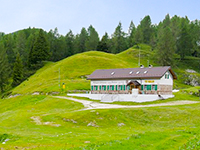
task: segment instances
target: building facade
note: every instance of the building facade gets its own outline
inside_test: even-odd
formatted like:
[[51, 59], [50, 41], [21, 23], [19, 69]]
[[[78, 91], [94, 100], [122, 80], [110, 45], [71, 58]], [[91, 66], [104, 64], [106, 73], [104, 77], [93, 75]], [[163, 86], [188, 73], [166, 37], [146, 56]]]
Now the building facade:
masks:
[[91, 80], [91, 94], [143, 94], [147, 94], [168, 95], [172, 95], [173, 84], [173, 80], [177, 78], [175, 74], [172, 70], [170, 66], [158, 67], [150, 67], [152, 66], [145, 68], [144, 67], [138, 68], [116, 69], [108, 69], [98, 70], [94, 71], [91, 75], [88, 76], [88, 80]]

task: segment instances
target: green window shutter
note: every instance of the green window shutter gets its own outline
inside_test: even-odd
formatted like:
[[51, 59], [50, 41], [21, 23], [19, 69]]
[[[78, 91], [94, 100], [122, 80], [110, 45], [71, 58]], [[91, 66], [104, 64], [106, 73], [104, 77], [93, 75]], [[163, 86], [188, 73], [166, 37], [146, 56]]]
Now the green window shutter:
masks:
[[116, 84], [116, 89], [114, 90], [118, 90], [118, 89]]
[[145, 89], [144, 88], [143, 84], [142, 86], [141, 84], [141, 90]]
[[155, 89], [157, 92], [157, 85], [155, 85]]
[[104, 91], [106, 91], [106, 86], [104, 84], [103, 88], [104, 86]]
[[109, 90], [109, 84], [107, 87], [107, 90]]
[[99, 90], [103, 89], [101, 88], [103, 87], [99, 86]]
[[93, 86], [91, 86], [91, 90], [93, 91]]
[[123, 89], [124, 87], [124, 92], [126, 90], [126, 86], [124, 84]]
[[147, 90], [151, 90], [151, 85], [147, 85]]
[[123, 90], [123, 86], [121, 85], [120, 84], [120, 89]]
[[114, 92], [114, 85], [112, 85], [112, 89]]

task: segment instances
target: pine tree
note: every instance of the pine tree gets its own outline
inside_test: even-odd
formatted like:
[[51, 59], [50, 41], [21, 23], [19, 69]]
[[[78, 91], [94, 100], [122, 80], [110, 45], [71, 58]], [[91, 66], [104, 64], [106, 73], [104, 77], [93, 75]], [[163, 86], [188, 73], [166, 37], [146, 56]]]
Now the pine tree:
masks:
[[14, 53], [15, 41], [12, 34], [7, 34], [9, 35], [4, 36], [4, 43], [7, 55], [8, 61], [12, 69], [13, 66], [14, 61], [15, 63], [16, 56], [15, 51]]
[[192, 53], [190, 52], [192, 47], [190, 34], [188, 28], [187, 24], [184, 19], [183, 19], [181, 23], [181, 28], [180, 35], [177, 41], [177, 50], [180, 55], [180, 58], [183, 59], [188, 55]]
[[49, 44], [46, 38], [43, 30], [41, 29], [40, 28], [39, 34], [37, 38], [35, 43], [34, 44], [33, 49], [30, 51], [29, 56], [29, 63], [32, 64], [37, 64], [41, 62], [41, 61], [48, 60], [49, 58]]
[[107, 33], [104, 33], [106, 34], [102, 37], [101, 41], [99, 41], [97, 48], [98, 51], [111, 52], [109, 48], [109, 38]]
[[75, 51], [74, 40], [74, 36], [72, 31], [70, 30], [65, 37], [66, 48], [65, 55], [67, 57], [72, 55], [76, 52], [73, 51]]
[[4, 44], [2, 43], [0, 43], [0, 92], [3, 93], [5, 91], [6, 87], [6, 86], [8, 83], [9, 76], [10, 72], [10, 68], [7, 56], [6, 51], [4, 47]]
[[81, 31], [80, 35], [78, 35], [76, 36], [77, 40], [76, 38], [77, 41], [76, 42], [77, 44], [76, 53], [85, 52], [87, 50], [86, 47], [86, 42], [88, 39], [88, 34], [85, 28], [82, 28]]
[[18, 54], [16, 58], [16, 60], [14, 64], [13, 71], [13, 81], [12, 85], [15, 86], [19, 85], [22, 81], [23, 79], [23, 66], [20, 56], [20, 54]]
[[99, 36], [97, 32], [93, 26], [91, 24], [88, 29], [88, 39], [86, 43], [86, 49], [89, 50], [96, 50], [97, 48], [97, 47], [99, 40]]
[[125, 34], [122, 30], [122, 25], [120, 21], [119, 24], [116, 28], [115, 31], [112, 36], [113, 45], [112, 49], [112, 53], [118, 53], [126, 49], [127, 49], [127, 44], [125, 38]]
[[149, 15], [147, 16], [143, 17], [145, 18], [140, 22], [140, 27], [142, 34], [142, 43], [144, 43], [149, 44], [150, 42], [150, 40], [152, 36], [152, 30], [151, 19]]
[[133, 21], [131, 21], [128, 32], [128, 43], [129, 47], [131, 47], [135, 45], [135, 37], [136, 29], [134, 24]]
[[28, 56], [28, 52], [26, 48], [26, 36], [23, 30], [21, 31], [19, 31], [16, 36], [16, 41], [15, 48], [16, 46], [15, 50], [18, 54], [19, 53], [22, 58], [23, 63], [26, 64], [27, 62]]
[[162, 66], [173, 66], [174, 64], [175, 45], [175, 44], [172, 33], [170, 28], [165, 26], [166, 27], [163, 27], [159, 33], [158, 38], [159, 39], [157, 49], [158, 49], [157, 51], [157, 55], [158, 63]]

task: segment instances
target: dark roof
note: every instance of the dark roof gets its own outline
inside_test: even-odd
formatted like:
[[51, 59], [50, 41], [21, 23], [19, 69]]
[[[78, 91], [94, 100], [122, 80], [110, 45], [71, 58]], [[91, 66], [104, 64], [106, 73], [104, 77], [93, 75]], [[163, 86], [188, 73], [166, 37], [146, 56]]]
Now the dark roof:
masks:
[[94, 80], [113, 79], [139, 79], [160, 78], [168, 71], [172, 74], [173, 78], [173, 79], [177, 79], [176, 75], [175, 74], [172, 70], [170, 66], [162, 66], [164, 67], [159, 67], [135, 68], [117, 69], [106, 69], [96, 70], [90, 75], [89, 75], [87, 79], [90, 80]]

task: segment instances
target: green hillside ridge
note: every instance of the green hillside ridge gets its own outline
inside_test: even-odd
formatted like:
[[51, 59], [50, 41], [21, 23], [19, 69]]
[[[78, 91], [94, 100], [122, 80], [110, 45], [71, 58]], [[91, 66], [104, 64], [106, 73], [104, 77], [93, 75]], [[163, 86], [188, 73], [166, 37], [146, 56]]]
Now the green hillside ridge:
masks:
[[[91, 74], [94, 70], [99, 69], [122, 68], [138, 67], [138, 60], [134, 57], [138, 52], [138, 50], [133, 50], [132, 48], [124, 52], [116, 55], [102, 52], [95, 51], [91, 51], [78, 54], [67, 58], [56, 63], [47, 63], [44, 67], [39, 70], [32, 76], [13, 90], [13, 93], [25, 94], [26, 93], [32, 93], [37, 91], [42, 92], [60, 91], [59, 84], [66, 83], [66, 90], [89, 90], [90, 88], [89, 83], [86, 79], [86, 75]], [[59, 69], [60, 71], [60, 76], [59, 75]]]
[[[95, 51], [91, 51], [78, 54], [72, 56], [55, 63], [47, 62], [45, 66], [39, 70], [32, 76], [14, 89], [12, 91], [13, 94], [24, 94], [38, 92], [46, 93], [51, 92], [61, 92], [61, 86], [64, 82], [66, 86], [66, 91], [81, 90], [90, 90], [90, 81], [86, 80], [86, 76], [90, 74], [97, 69], [123, 68], [138, 67], [138, 62], [139, 52], [140, 50], [140, 63], [146, 66], [151, 63], [154, 67], [159, 65], [155, 63], [155, 52], [151, 48], [151, 47], [147, 45], [141, 44], [139, 49], [135, 47], [129, 49], [125, 51], [118, 54], [112, 54], [103, 52]], [[200, 61], [200, 59], [191, 57], [186, 58], [184, 61], [179, 61], [179, 58], [177, 56], [177, 64], [172, 68], [177, 74], [178, 78], [179, 79], [175, 81], [174, 88], [179, 88], [177, 89], [183, 88], [192, 87], [184, 84], [184, 79], [182, 76], [186, 73], [186, 69], [195, 69], [199, 67], [198, 64]], [[196, 73], [199, 77], [199, 73]]]

